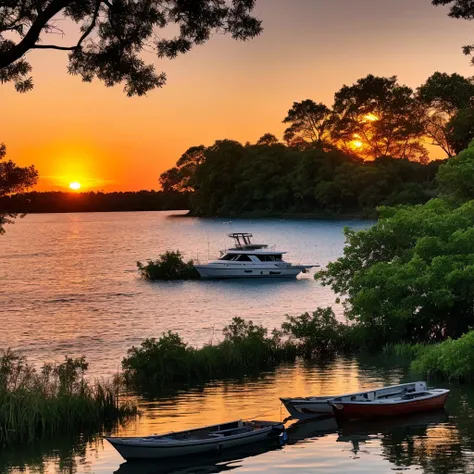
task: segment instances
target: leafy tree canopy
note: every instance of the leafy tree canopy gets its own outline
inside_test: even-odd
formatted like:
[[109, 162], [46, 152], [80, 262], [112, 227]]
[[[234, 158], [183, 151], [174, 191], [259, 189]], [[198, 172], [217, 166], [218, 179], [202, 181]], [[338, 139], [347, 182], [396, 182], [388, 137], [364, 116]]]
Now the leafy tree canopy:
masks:
[[401, 159], [384, 158], [369, 162], [365, 162], [356, 157], [331, 148], [326, 150], [321, 147], [312, 147], [301, 149], [275, 142], [275, 137], [265, 135], [254, 145], [245, 145], [229, 140], [218, 141], [211, 147], [192, 147], [179, 159], [176, 166], [162, 174], [160, 180], [163, 190], [192, 190], [191, 205], [193, 214], [206, 216], [225, 215], [240, 215], [254, 212], [261, 215], [289, 213], [316, 213], [332, 215], [342, 213], [372, 215], [377, 205], [406, 203], [415, 204], [426, 202], [431, 196], [434, 176], [438, 166], [436, 162], [426, 165]]
[[[229, 34], [235, 39], [244, 40], [255, 37], [262, 31], [261, 22], [251, 15], [255, 0], [23, 0], [5, 0], [0, 3], [0, 82], [13, 82], [18, 91], [23, 92], [32, 89], [31, 66], [26, 57], [27, 52], [37, 49], [50, 49], [70, 51], [68, 73], [80, 75], [84, 81], [91, 82], [95, 77], [101, 80], [109, 87], [123, 82], [126, 95], [142, 95], [154, 88], [164, 86], [166, 79], [165, 73], [156, 73], [154, 66], [145, 62], [140, 55], [143, 51], [154, 50], [159, 58], [174, 58], [179, 54], [188, 52], [193, 46], [205, 43], [214, 31]], [[51, 33], [61, 33], [59, 20], [64, 18], [74, 21], [80, 28], [80, 34], [67, 46], [50, 43]], [[178, 30], [177, 35], [169, 39], [163, 38], [163, 29], [174, 24]]]
[[337, 292], [348, 297], [345, 303], [347, 316], [367, 332], [367, 338], [377, 333], [375, 344], [382, 345], [388, 342], [408, 342], [440, 340], [449, 336], [458, 337], [474, 324], [474, 186], [474, 145], [440, 167], [438, 178], [443, 193], [442, 197], [414, 207], [385, 208], [381, 210], [381, 218], [375, 226], [363, 232], [345, 231], [347, 242], [343, 257], [332, 263], [318, 275], [324, 284], [329, 285]]
[[427, 159], [427, 151], [424, 146], [422, 140], [424, 133], [421, 113], [412, 91], [409, 87], [399, 85], [396, 76], [388, 78], [369, 75], [350, 86], [345, 86], [336, 94], [333, 110], [336, 115], [334, 122], [333, 138], [342, 149], [352, 150], [365, 159], [371, 159], [388, 156], [423, 161]]

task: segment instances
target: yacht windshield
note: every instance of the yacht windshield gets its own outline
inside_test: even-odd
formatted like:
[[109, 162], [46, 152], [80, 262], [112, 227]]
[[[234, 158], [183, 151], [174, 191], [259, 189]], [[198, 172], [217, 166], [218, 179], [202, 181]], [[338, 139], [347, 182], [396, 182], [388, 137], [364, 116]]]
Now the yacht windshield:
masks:
[[273, 261], [281, 262], [282, 260], [282, 255], [280, 254], [268, 254], [264, 255], [257, 255], [258, 259], [263, 262], [275, 262]]
[[247, 262], [253, 261], [252, 260], [248, 255], [244, 254], [241, 255], [237, 254], [227, 254], [223, 256], [218, 260], [234, 261]]
[[220, 260], [232, 260], [236, 258], [236, 255], [228, 254], [226, 254], [219, 259]]

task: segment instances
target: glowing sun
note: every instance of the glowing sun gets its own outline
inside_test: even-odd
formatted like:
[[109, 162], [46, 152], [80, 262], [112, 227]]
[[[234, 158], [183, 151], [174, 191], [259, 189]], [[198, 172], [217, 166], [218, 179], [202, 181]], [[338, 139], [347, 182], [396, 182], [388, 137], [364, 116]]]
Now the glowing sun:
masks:
[[76, 182], [72, 182], [69, 184], [69, 188], [73, 190], [79, 190], [81, 188], [81, 184], [80, 183], [75, 181]]

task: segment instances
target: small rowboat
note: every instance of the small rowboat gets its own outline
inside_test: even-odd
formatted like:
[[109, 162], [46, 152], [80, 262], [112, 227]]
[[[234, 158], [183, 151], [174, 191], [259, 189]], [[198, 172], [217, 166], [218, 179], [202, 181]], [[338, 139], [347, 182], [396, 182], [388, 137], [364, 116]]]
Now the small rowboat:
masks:
[[301, 397], [295, 398], [279, 398], [287, 410], [294, 419], [305, 420], [326, 414], [332, 414], [333, 410], [331, 405], [328, 402], [334, 398], [341, 395], [334, 395], [330, 396]]
[[407, 415], [415, 413], [443, 409], [450, 391], [447, 389], [429, 389], [413, 391], [404, 390], [397, 395], [389, 397], [376, 397], [374, 391], [370, 391], [356, 396], [346, 396], [335, 398], [330, 401], [334, 413], [337, 418], [349, 420], [350, 419], [361, 419], [370, 418], [372, 419]]
[[307, 420], [325, 414], [329, 414], [333, 413], [333, 407], [330, 403], [334, 400], [348, 399], [355, 400], [367, 400], [368, 393], [372, 393], [374, 399], [388, 399], [392, 397], [396, 397], [403, 393], [421, 392], [425, 391], [427, 387], [426, 382], [412, 382], [403, 384], [374, 389], [369, 392], [361, 392], [343, 395], [318, 396], [310, 397], [286, 398], [279, 398], [293, 418], [301, 420]]
[[262, 441], [272, 438], [276, 438], [285, 432], [284, 426], [281, 422], [259, 421], [253, 421], [247, 422], [239, 420], [231, 422], [183, 431], [145, 437], [110, 437], [106, 438], [122, 456], [125, 460], [140, 459], [151, 459], [164, 458], [214, 452], [224, 449]]

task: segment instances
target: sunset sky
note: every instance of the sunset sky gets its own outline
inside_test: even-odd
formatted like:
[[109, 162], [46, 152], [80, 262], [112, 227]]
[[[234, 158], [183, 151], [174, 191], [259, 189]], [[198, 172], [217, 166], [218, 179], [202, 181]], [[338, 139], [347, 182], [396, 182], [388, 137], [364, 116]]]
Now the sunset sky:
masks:
[[[447, 18], [445, 8], [433, 7], [430, 0], [258, 0], [255, 14], [262, 20], [265, 31], [253, 41], [242, 43], [218, 34], [208, 43], [175, 60], [154, 60], [157, 70], [167, 72], [169, 84], [140, 98], [127, 98], [120, 87], [106, 88], [99, 80], [87, 85], [66, 72], [67, 53], [56, 51], [35, 51], [28, 56], [32, 63], [35, 89], [27, 94], [16, 94], [12, 85], [0, 85], [0, 141], [7, 145], [9, 158], [21, 165], [35, 164], [41, 177], [37, 190], [66, 189], [71, 180], [80, 182], [84, 190], [125, 190], [158, 189], [158, 178], [161, 172], [173, 165], [182, 152], [192, 145], [210, 145], [217, 139], [226, 138], [254, 142], [267, 131], [281, 137], [284, 126], [281, 122], [293, 102], [309, 98], [332, 105], [334, 93], [344, 84], [351, 84], [368, 73], [387, 76], [398, 75], [400, 82], [415, 88], [436, 71], [474, 75], [469, 58], [463, 55], [461, 47], [474, 41], [474, 29], [469, 22]], [[66, 23], [62, 26], [67, 35], [57, 43], [70, 45], [75, 26]]]

